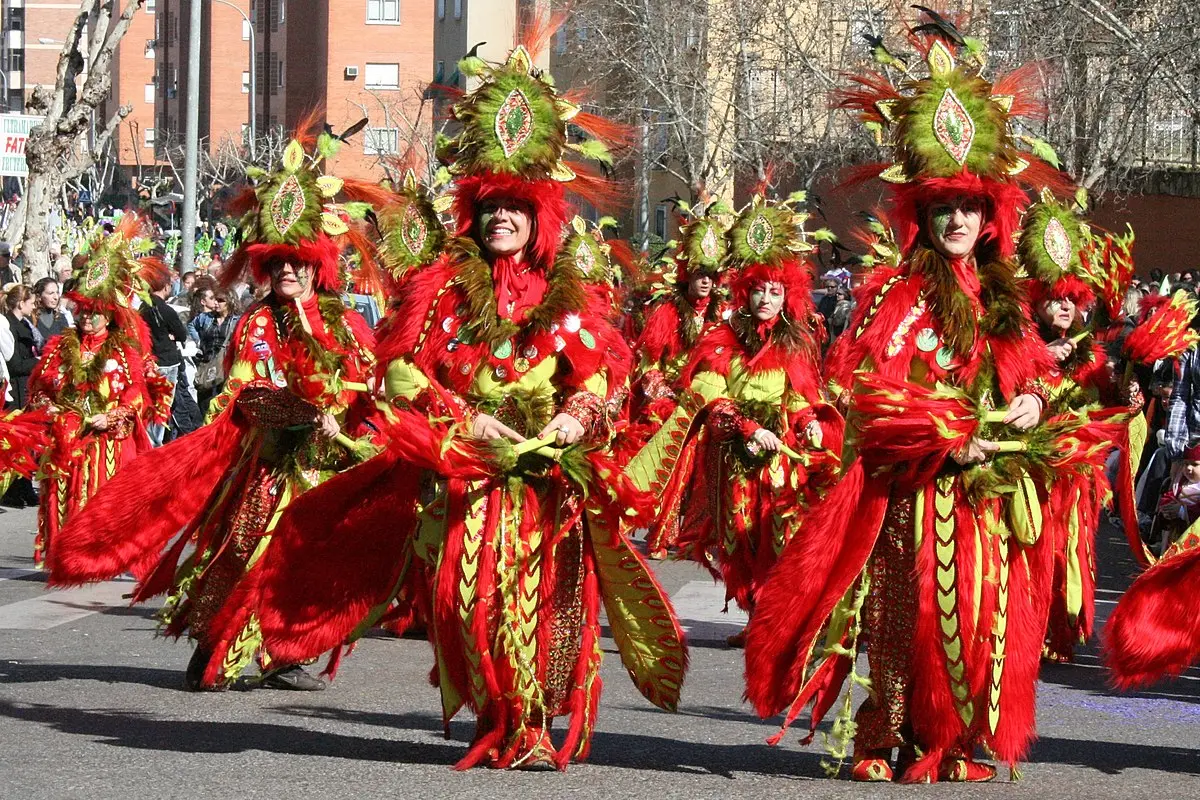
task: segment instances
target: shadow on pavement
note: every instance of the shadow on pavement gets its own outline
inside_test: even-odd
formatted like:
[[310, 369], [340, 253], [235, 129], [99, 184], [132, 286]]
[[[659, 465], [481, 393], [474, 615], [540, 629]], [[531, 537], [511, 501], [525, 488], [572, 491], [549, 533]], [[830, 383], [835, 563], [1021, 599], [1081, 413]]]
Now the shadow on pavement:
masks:
[[275, 724], [157, 719], [144, 713], [118, 710], [85, 710], [38, 704], [21, 704], [0, 699], [0, 716], [43, 725], [63, 733], [93, 737], [104, 743], [126, 748], [187, 753], [236, 753], [254, 750], [290, 755], [322, 756], [367, 761], [452, 765], [463, 753], [463, 748], [456, 745], [358, 737]]
[[641, 770], [712, 775], [734, 779], [737, 772], [778, 777], [809, 778], [825, 778], [821, 765], [822, 754], [814, 751], [801, 751], [769, 746], [764, 743], [728, 744], [671, 739], [636, 734], [596, 731], [589, 760], [592, 764]]
[[[597, 765], [663, 772], [709, 774], [733, 779], [735, 771], [796, 778], [825, 777], [820, 764], [823, 755], [815, 751], [806, 752], [770, 747], [763, 743], [725, 745], [617, 732], [596, 731], [588, 763]], [[272, 709], [286, 715], [319, 719], [441, 733], [442, 725], [440, 716], [419, 712], [391, 713], [322, 707], [291, 705]], [[474, 731], [474, 724], [466, 718], [451, 723], [451, 739], [462, 743], [463, 749], [455, 751], [461, 756]], [[557, 724], [555, 739], [561, 742], [562, 726]]]
[[1030, 756], [1030, 762], [1070, 765], [1088, 768], [1110, 775], [1116, 775], [1130, 769], [1145, 769], [1180, 774], [1200, 775], [1200, 750], [1179, 747], [1043, 737], [1037, 740]]
[[132, 666], [61, 664], [37, 662], [6, 661], [0, 663], [0, 683], [36, 683], [69, 680], [88, 680], [106, 683], [124, 683], [182, 690], [184, 660], [178, 670], [170, 670]]
[[[1172, 701], [1182, 703], [1200, 704], [1200, 681], [1190, 678], [1168, 679], [1147, 688], [1125, 691], [1113, 689], [1109, 684], [1109, 672], [1100, 667], [1094, 659], [1089, 659], [1081, 664], [1057, 664], [1043, 665], [1040, 677], [1042, 681], [1088, 692], [1093, 695], [1116, 698]], [[1192, 670], [1184, 675], [1194, 675], [1197, 670]]]

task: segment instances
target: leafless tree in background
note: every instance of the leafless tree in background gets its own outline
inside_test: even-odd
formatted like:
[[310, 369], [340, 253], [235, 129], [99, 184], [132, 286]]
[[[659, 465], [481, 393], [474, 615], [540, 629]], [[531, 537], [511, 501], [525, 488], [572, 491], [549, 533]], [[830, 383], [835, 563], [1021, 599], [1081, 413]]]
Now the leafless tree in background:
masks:
[[[25, 148], [29, 173], [21, 204], [4, 234], [10, 242], [20, 245], [24, 254], [26, 274], [35, 279], [50, 273], [50, 213], [60, 204], [64, 186], [93, 167], [96, 154], [109, 150], [114, 131], [131, 110], [131, 106], [121, 106], [100, 126], [95, 119], [108, 98], [112, 77], [114, 52], [144, 0], [129, 0], [121, 12], [119, 0], [83, 0], [59, 56], [55, 86], [36, 89], [30, 102], [30, 113], [44, 115], [45, 121], [31, 131]], [[89, 132], [94, 136], [91, 142], [85, 141]]]

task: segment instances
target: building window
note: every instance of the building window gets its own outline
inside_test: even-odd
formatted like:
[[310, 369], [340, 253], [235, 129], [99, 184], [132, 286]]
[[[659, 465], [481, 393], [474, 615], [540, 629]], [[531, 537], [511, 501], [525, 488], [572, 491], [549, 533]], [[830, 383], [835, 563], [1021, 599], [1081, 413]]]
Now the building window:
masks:
[[655, 209], [654, 224], [654, 233], [659, 239], [666, 240], [667, 220], [667, 205], [657, 205]]
[[454, 0], [454, 19], [462, 19], [462, 0]]
[[366, 63], [365, 68], [365, 88], [394, 89], [399, 88], [399, 77], [398, 64]]
[[155, 101], [156, 91], [156, 86], [153, 83], [144, 85], [144, 102], [152, 105]]
[[249, 94], [250, 90], [250, 71], [243, 71], [242, 73], [241, 90], [243, 94]]
[[146, 13], [150, 14], [154, 14], [156, 10], [156, 0], [146, 0], [145, 7]]
[[252, 26], [249, 20], [243, 19], [242, 22], [242, 33], [241, 37], [243, 41], [249, 41], [251, 36]]
[[446, 7], [445, 6], [445, 0], [437, 0], [436, 5], [436, 15], [438, 20], [444, 20], [445, 16]]
[[144, 138], [144, 146], [148, 148], [153, 148], [155, 144], [155, 128], [147, 128], [143, 130]]
[[281, 59], [278, 64], [277, 86], [282, 89], [285, 84], [285, 62]]
[[400, 0], [367, 0], [367, 22], [377, 24], [400, 24]]
[[372, 128], [368, 127], [364, 131], [363, 153], [368, 155], [395, 154], [399, 153], [399, 128]]

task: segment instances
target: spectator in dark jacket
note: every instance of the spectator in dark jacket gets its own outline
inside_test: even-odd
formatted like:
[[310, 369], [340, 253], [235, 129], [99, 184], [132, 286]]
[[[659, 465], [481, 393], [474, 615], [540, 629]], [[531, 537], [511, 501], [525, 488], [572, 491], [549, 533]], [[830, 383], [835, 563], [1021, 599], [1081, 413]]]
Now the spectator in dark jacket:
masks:
[[44, 341], [48, 341], [75, 325], [73, 318], [61, 305], [61, 288], [57, 280], [51, 277], [40, 278], [34, 285], [33, 293], [37, 300], [37, 308], [33, 320]]
[[184, 364], [180, 348], [188, 338], [188, 332], [178, 314], [165, 300], [171, 289], [169, 280], [165, 278], [157, 285], [151, 287], [151, 303], [143, 305], [139, 312], [149, 327], [154, 354], [159, 372], [176, 386], [172, 407], [172, 414], [168, 429], [160, 425], [149, 426], [150, 438], [158, 445], [194, 430], [203, 423], [196, 401], [186, 387], [177, 386], [184, 373]]
[[[5, 405], [7, 409], [24, 408], [28, 399], [28, 380], [38, 360], [42, 343], [40, 335], [30, 321], [30, 316], [34, 313], [35, 297], [31, 289], [21, 283], [11, 289], [5, 297], [5, 316], [14, 341], [13, 354], [6, 362], [9, 375], [12, 400]], [[38, 497], [32, 481], [27, 478], [16, 478], [0, 500], [0, 505], [16, 508], [38, 505]]]
[[12, 356], [7, 362], [13, 398], [12, 408], [22, 408], [26, 405], [28, 380], [37, 362], [41, 347], [44, 342], [30, 321], [35, 305], [34, 293], [27, 286], [19, 285], [12, 288], [6, 295], [6, 315], [14, 341], [14, 351]]

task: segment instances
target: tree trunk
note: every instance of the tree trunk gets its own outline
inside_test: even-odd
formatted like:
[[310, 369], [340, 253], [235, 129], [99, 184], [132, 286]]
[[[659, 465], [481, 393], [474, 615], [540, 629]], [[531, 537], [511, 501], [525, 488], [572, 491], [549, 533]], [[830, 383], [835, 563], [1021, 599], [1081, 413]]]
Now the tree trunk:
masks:
[[23, 204], [26, 210], [25, 228], [22, 245], [24, 260], [23, 277], [29, 284], [50, 274], [51, 265], [49, 253], [50, 243], [50, 212], [54, 208], [61, 186], [57, 186], [57, 176], [52, 172], [39, 172], [31, 171]]

